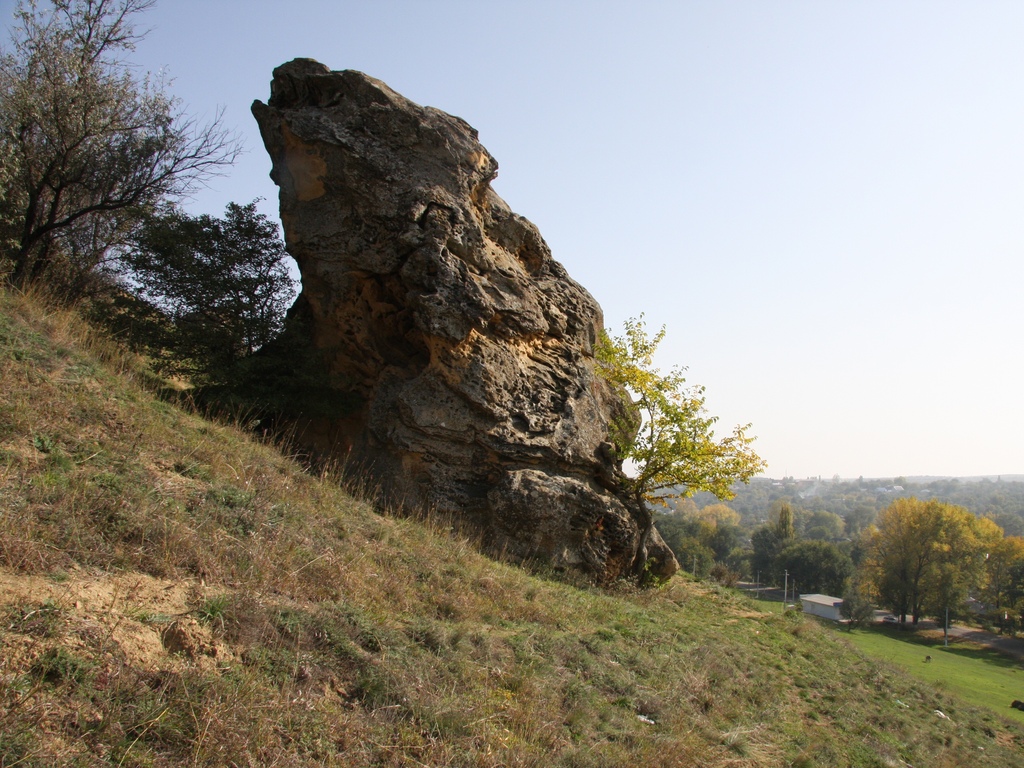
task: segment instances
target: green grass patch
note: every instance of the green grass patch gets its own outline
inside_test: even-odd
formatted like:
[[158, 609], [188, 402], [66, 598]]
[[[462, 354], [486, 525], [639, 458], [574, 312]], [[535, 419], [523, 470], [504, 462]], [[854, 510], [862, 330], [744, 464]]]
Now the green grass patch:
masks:
[[783, 614], [783, 603], [779, 601], [766, 600], [754, 598], [753, 597], [748, 599], [757, 609], [767, 613], [774, 613]]
[[897, 629], [870, 627], [840, 633], [857, 648], [870, 657], [894, 664], [904, 669], [918, 679], [950, 692], [976, 705], [988, 708], [1020, 722], [1024, 722], [1024, 713], [1009, 706], [1014, 699], [1024, 700], [1024, 665], [995, 650], [962, 643], [952, 643], [946, 648], [941, 640], [922, 636], [914, 632]]

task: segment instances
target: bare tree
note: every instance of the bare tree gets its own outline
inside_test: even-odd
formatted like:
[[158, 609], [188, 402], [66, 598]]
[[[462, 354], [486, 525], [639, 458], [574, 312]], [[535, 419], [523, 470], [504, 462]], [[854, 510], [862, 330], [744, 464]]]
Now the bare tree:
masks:
[[0, 199], [0, 243], [9, 261], [10, 281], [22, 287], [44, 278], [72, 292], [124, 241], [139, 221], [159, 203], [181, 198], [232, 163], [240, 149], [238, 140], [223, 127], [220, 114], [204, 125], [187, 115], [179, 100], [165, 93], [165, 83], [137, 77], [125, 58], [144, 34], [135, 32], [134, 17], [153, 6], [154, 0], [48, 0], [44, 9], [34, 0], [20, 0], [9, 48], [0, 54], [0, 157], [4, 184]]

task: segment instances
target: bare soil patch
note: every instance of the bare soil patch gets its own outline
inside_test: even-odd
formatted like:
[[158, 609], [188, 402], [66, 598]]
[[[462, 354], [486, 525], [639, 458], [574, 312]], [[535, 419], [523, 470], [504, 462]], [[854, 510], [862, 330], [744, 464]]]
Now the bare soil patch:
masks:
[[103, 652], [141, 669], [153, 671], [189, 664], [208, 665], [231, 659], [235, 654], [192, 615], [194, 607], [203, 600], [204, 587], [194, 582], [164, 580], [141, 574], [77, 573], [52, 577], [18, 574], [0, 568], [0, 611], [4, 657], [0, 667], [5, 674], [18, 674], [51, 647], [59, 646], [68, 650], [99, 646]]

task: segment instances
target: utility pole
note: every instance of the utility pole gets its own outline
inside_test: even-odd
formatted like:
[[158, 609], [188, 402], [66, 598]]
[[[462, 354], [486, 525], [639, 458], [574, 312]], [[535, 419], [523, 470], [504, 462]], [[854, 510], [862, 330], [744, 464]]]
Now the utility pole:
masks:
[[783, 605], [782, 612], [785, 613], [786, 609], [786, 605], [788, 598], [788, 570], [784, 571], [785, 576], [784, 581], [784, 590]]

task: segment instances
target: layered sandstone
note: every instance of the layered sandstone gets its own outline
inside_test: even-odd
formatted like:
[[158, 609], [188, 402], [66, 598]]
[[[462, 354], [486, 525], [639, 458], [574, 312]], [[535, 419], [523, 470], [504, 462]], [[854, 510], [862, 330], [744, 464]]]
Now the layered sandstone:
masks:
[[253, 110], [272, 161], [287, 244], [302, 273], [301, 308], [339, 396], [357, 404], [346, 417], [311, 423], [303, 432], [318, 448], [370, 472], [394, 500], [457, 517], [479, 530], [488, 546], [520, 559], [536, 559], [589, 572], [603, 581], [629, 575], [647, 562], [662, 576], [675, 570], [675, 559], [649, 524], [649, 515], [631, 504], [608, 441], [611, 420], [627, 418], [622, 400], [597, 371], [592, 351], [603, 323], [599, 305], [554, 259], [536, 227], [510, 209], [490, 187], [499, 167], [467, 122], [436, 109], [416, 105], [377, 80], [355, 71], [332, 71], [317, 62], [300, 58], [275, 69], [269, 103], [254, 102]]

